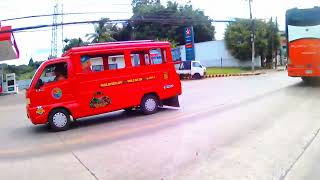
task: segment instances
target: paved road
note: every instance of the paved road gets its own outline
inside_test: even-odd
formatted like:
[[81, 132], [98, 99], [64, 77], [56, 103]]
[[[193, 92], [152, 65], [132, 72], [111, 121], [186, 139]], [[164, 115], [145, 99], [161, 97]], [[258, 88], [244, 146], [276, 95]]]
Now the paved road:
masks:
[[71, 130], [64, 132], [52, 133], [44, 126], [34, 126], [25, 118], [24, 100], [22, 95], [0, 97], [0, 179], [108, 179], [157, 179], [161, 180], [174, 179], [215, 179], [229, 180], [238, 179], [257, 179], [261, 180], [286, 179], [319, 179], [320, 174], [317, 161], [320, 157], [320, 139], [317, 135], [320, 127], [320, 114], [318, 108], [320, 104], [320, 87], [309, 87], [302, 84], [299, 79], [288, 78], [285, 72], [276, 72], [258, 76], [222, 78], [183, 82], [183, 94], [181, 98], [182, 109], [163, 110], [158, 114], [147, 116], [136, 114], [129, 115], [121, 111], [88, 119], [84, 119], [74, 124]]

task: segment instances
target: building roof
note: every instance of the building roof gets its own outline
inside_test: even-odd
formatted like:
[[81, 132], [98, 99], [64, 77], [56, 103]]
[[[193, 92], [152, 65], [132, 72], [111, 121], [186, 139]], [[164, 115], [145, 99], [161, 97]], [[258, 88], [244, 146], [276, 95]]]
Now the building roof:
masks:
[[13, 59], [19, 58], [19, 50], [16, 43], [15, 39], [12, 32], [11, 31], [11, 26], [5, 26], [1, 27], [0, 25], [0, 61], [8, 60]]

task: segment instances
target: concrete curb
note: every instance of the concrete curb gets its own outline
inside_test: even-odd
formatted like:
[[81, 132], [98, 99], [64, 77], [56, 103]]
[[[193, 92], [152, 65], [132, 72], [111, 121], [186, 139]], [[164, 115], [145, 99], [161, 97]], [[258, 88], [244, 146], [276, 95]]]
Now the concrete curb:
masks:
[[[248, 73], [232, 74], [219, 74], [209, 75], [205, 75], [204, 78], [214, 78], [229, 77], [249, 76], [261, 75], [263, 73], [258, 72], [256, 73]], [[181, 80], [192, 80], [192, 78], [190, 77], [188, 77], [183, 79]]]
[[205, 78], [212, 78], [223, 77], [227, 77], [242, 76], [250, 76], [259, 75], [262, 73], [242, 73], [238, 74], [220, 74], [210, 75], [206, 75]]

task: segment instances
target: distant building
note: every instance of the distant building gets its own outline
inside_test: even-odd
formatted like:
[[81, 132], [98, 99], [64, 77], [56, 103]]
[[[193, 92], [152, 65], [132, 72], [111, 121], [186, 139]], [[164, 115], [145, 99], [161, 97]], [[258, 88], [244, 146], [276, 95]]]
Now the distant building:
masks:
[[[251, 59], [247, 61], [241, 61], [232, 56], [228, 50], [225, 44], [225, 40], [220, 40], [216, 41], [210, 41], [199, 43], [195, 43], [195, 51], [196, 59], [194, 60], [200, 61], [204, 66], [209, 67], [251, 67]], [[181, 55], [181, 59], [184, 61], [186, 60], [185, 53], [185, 48], [184, 46], [180, 46]], [[255, 66], [257, 67], [261, 67], [261, 58], [259, 57], [255, 59]]]

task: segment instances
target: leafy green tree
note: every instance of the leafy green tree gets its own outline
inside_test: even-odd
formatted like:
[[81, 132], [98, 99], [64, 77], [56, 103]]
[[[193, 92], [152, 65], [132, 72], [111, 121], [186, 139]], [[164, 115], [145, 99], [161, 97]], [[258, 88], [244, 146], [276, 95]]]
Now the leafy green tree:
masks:
[[[256, 56], [261, 56], [261, 60], [265, 58], [270, 59], [269, 55], [271, 50], [271, 44], [270, 37], [275, 36], [274, 40], [275, 44], [280, 43], [280, 39], [276, 38], [278, 32], [269, 30], [276, 25], [273, 23], [267, 23], [261, 20], [254, 20], [254, 24], [250, 19], [236, 19], [236, 21], [229, 24], [225, 32], [225, 37], [226, 45], [229, 50], [233, 56], [240, 60], [246, 61], [251, 59], [251, 39], [252, 25], [254, 25], [255, 33], [255, 48]], [[277, 48], [277, 46], [274, 47]]]
[[209, 17], [204, 15], [204, 12], [198, 9], [193, 8], [193, 6], [189, 4], [182, 6], [175, 2], [168, 1], [166, 6], [161, 5], [158, 1], [146, 0], [134, 0], [132, 4], [133, 4], [133, 11], [134, 13], [130, 20], [133, 28], [133, 32], [132, 38], [137, 40], [146, 39], [163, 39], [167, 38], [173, 40], [179, 44], [184, 44], [184, 28], [188, 26], [193, 26], [195, 34], [195, 42], [202, 42], [207, 41], [214, 40], [215, 29], [212, 25], [212, 21]]
[[134, 13], [140, 10], [138, 9], [142, 7], [140, 6], [147, 5], [160, 4], [160, 0], [132, 0], [132, 4], [131, 4], [133, 8], [133, 11]]
[[273, 22], [272, 18], [268, 21], [267, 26], [268, 41], [267, 56], [267, 63], [271, 63], [273, 58], [277, 55], [276, 54], [277, 51], [280, 47], [281, 46], [280, 41], [280, 37], [279, 30], [277, 24], [278, 23]]
[[34, 62], [33, 58], [30, 58], [28, 65], [29, 66], [33, 66]]
[[80, 38], [74, 38], [70, 39], [66, 39], [64, 40], [66, 44], [63, 49], [63, 52], [65, 52], [74, 47], [76, 47], [85, 46], [89, 44], [89, 43], [84, 41]]
[[113, 36], [116, 32], [117, 28], [116, 25], [115, 25], [111, 23], [110, 22], [108, 18], [102, 18], [97, 25], [94, 26], [94, 33], [90, 33], [86, 35], [86, 36], [90, 42], [95, 43], [111, 42], [116, 40], [113, 37]]
[[229, 24], [225, 32], [225, 37], [226, 45], [232, 55], [241, 60], [248, 60], [251, 54], [251, 49], [250, 38], [251, 30], [250, 32], [251, 21], [246, 19], [236, 19], [236, 21]]
[[114, 32], [112, 36], [114, 40], [119, 41], [127, 41], [132, 40], [133, 29], [130, 23], [125, 23], [121, 24], [121, 26], [114, 25], [113, 28], [113, 32]]

